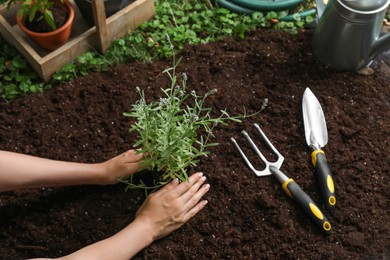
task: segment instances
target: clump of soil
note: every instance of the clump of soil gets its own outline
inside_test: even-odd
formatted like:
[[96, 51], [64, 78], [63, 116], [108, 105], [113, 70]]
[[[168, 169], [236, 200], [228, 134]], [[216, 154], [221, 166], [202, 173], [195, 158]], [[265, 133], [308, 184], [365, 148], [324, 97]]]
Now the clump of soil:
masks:
[[[250, 33], [245, 39], [229, 38], [224, 41], [205, 45], [189, 46], [180, 54], [183, 58], [178, 70], [188, 74], [188, 88], [200, 94], [217, 87], [218, 93], [207, 100], [207, 106], [217, 110], [226, 108], [231, 114], [257, 111], [268, 98], [268, 105], [262, 113], [247, 119], [241, 124], [233, 123], [226, 127], [220, 126], [215, 129], [216, 140], [220, 145], [210, 149], [211, 155], [203, 158], [195, 171], [203, 171], [212, 187], [206, 197], [209, 201], [207, 207], [187, 224], [167, 237], [156, 242], [138, 254], [134, 259], [313, 259], [364, 259], [390, 259], [390, 228], [389, 221], [390, 205], [389, 142], [390, 70], [386, 63], [378, 62], [372, 75], [365, 76], [352, 72], [338, 72], [324, 66], [313, 56], [311, 48], [312, 31], [304, 31], [295, 36], [276, 31], [260, 30]], [[122, 115], [139, 97], [134, 87], [139, 86], [150, 100], [162, 97], [160, 89], [169, 86], [169, 79], [161, 72], [172, 65], [172, 60], [143, 64], [134, 63], [115, 67], [106, 72], [88, 75], [44, 93], [33, 95], [8, 103], [0, 103], [0, 149], [19, 152], [48, 158], [89, 163], [103, 161], [132, 147], [137, 137], [127, 131], [132, 121]], [[5, 259], [22, 259], [32, 257], [58, 257], [114, 234], [130, 222], [145, 198], [143, 190], [124, 191], [124, 184], [111, 186], [81, 186], [0, 193], [0, 255]], [[244, 129], [261, 144], [252, 123], [258, 123], [285, 159], [281, 170], [291, 177], [321, 206], [319, 191], [310, 160], [310, 150], [305, 143], [301, 105], [302, 93], [309, 86], [321, 103], [326, 117], [329, 135], [328, 145], [324, 148], [334, 178], [337, 197], [337, 208], [332, 212], [324, 211], [333, 226], [333, 234], [325, 237], [284, 192], [273, 176], [257, 178], [245, 164], [228, 138], [234, 137], [242, 144], [246, 144], [240, 132]]]

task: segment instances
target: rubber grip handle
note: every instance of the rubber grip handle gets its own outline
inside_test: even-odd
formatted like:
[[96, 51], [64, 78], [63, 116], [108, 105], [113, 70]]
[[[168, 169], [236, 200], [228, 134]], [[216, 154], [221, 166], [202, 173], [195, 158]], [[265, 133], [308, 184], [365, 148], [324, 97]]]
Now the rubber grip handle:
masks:
[[315, 160], [312, 160], [316, 170], [316, 175], [317, 181], [319, 186], [324, 207], [328, 210], [332, 210], [335, 208], [336, 202], [335, 188], [333, 178], [324, 153], [322, 150], [316, 150], [320, 152], [313, 151], [317, 153], [315, 153]]
[[315, 203], [299, 186], [292, 178], [283, 183], [282, 187], [285, 191], [301, 208], [310, 218], [315, 224], [324, 234], [328, 235], [332, 233], [331, 225], [326, 217]]

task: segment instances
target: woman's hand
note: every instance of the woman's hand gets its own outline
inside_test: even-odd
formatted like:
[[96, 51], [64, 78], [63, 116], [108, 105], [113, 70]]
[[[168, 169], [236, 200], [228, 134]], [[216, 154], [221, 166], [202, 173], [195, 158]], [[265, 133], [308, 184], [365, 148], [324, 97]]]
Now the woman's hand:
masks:
[[100, 164], [102, 169], [99, 180], [100, 180], [99, 184], [105, 185], [106, 184], [113, 184], [117, 183], [121, 179], [125, 179], [136, 172], [140, 167], [143, 156], [141, 153], [137, 153], [136, 150], [128, 150], [128, 151], [117, 156]]
[[188, 182], [179, 183], [177, 179], [174, 180], [155, 193], [150, 195], [145, 201], [138, 211], [134, 222], [146, 226], [153, 236], [152, 241], [163, 237], [180, 227], [198, 213], [207, 204], [207, 200], [200, 201], [203, 196], [208, 192], [210, 185], [208, 184], [204, 184], [207, 178], [201, 173], [196, 173], [190, 177]]
[[134, 150], [130, 150], [126, 152], [102, 163], [97, 163], [91, 164], [61, 161], [46, 159], [12, 152], [0, 151], [0, 192], [5, 191], [32, 188], [63, 186], [89, 184], [96, 184], [101, 185], [117, 183], [119, 179], [126, 178], [137, 171], [140, 167], [143, 155], [138, 153]]
[[204, 183], [206, 179], [201, 173], [196, 173], [189, 178], [189, 182], [184, 182], [180, 183], [176, 180], [172, 181], [161, 189], [148, 197], [138, 211], [135, 220], [122, 230], [111, 237], [83, 248], [61, 259], [76, 260], [93, 259], [118, 260], [125, 260], [130, 259], [140, 251], [154, 241], [167, 235], [180, 227], [198, 213], [208, 202], [200, 199], [208, 192], [210, 186]]

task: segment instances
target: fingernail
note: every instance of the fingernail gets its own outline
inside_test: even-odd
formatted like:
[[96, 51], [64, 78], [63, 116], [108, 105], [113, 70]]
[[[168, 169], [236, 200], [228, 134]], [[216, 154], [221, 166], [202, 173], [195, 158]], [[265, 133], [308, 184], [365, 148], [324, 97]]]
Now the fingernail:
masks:
[[203, 172], [199, 172], [198, 175], [200, 177], [204, 176], [203, 175]]
[[210, 184], [205, 184], [204, 187], [205, 190], [209, 190], [210, 188]]

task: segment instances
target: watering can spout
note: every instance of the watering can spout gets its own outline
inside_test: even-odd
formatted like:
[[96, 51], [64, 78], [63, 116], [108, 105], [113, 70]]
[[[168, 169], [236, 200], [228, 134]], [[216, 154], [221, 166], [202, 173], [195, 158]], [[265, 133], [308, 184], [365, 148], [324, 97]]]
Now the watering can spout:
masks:
[[375, 58], [378, 55], [382, 53], [390, 50], [390, 33], [387, 33], [379, 38], [377, 41], [375, 41], [370, 50], [369, 57], [368, 59], [371, 60]]
[[324, 1], [328, 1], [326, 0], [316, 0], [316, 3], [317, 15], [319, 19], [322, 15], [324, 11], [326, 6], [324, 2]]

